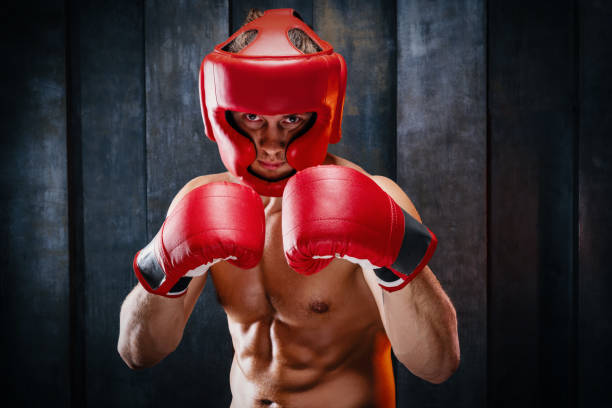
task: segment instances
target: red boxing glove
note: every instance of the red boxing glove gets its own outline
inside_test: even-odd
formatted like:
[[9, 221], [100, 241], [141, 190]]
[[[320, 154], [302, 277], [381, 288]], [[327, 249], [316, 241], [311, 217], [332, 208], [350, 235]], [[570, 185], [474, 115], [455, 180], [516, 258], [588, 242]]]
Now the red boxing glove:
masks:
[[136, 276], [143, 287], [151, 293], [168, 297], [178, 297], [185, 293], [191, 278], [205, 273], [213, 264], [222, 260], [227, 260], [235, 266], [245, 269], [255, 267], [261, 258], [263, 251], [265, 232], [265, 225], [263, 205], [261, 199], [252, 188], [234, 183], [216, 182], [197, 187], [184, 196], [166, 219], [157, 235], [147, 246], [136, 254], [133, 265]]
[[379, 285], [387, 291], [394, 291], [402, 288], [416, 276], [427, 264], [435, 250], [437, 239], [430, 230], [407, 213], [369, 177], [351, 168], [338, 166], [315, 166], [301, 171], [291, 178], [284, 190], [282, 219], [283, 241], [287, 262], [296, 271], [303, 274], [313, 274], [328, 265], [334, 257], [343, 258], [358, 264], [364, 268], [375, 270]]

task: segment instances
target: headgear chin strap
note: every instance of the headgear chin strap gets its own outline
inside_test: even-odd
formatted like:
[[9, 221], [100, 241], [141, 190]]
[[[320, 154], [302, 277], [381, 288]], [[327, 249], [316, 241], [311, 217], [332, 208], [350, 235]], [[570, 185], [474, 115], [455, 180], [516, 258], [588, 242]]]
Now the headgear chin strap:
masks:
[[[256, 158], [256, 149], [253, 141], [236, 130], [226, 119], [226, 112], [231, 111], [268, 115], [314, 112], [317, 116], [313, 125], [301, 135], [292, 140], [287, 147], [286, 157], [290, 166], [297, 170], [324, 163], [328, 143], [337, 143], [341, 137], [341, 122], [346, 83], [346, 66], [342, 56], [334, 52], [330, 44], [320, 39], [303, 21], [296, 17], [292, 9], [267, 10], [263, 16], [245, 25], [224, 42], [216, 46], [213, 52], [206, 56], [201, 65], [199, 78], [200, 98], [206, 134], [212, 140], [217, 142], [223, 163], [230, 172], [254, 188], [258, 194], [268, 196], [281, 196], [288, 178], [277, 181], [267, 181], [249, 172], [248, 168]], [[304, 54], [291, 43], [287, 32], [295, 28], [304, 31], [321, 49], [320, 53]], [[222, 49], [238, 36], [248, 30], [256, 30], [256, 36], [246, 47], [237, 53], [226, 52]]]

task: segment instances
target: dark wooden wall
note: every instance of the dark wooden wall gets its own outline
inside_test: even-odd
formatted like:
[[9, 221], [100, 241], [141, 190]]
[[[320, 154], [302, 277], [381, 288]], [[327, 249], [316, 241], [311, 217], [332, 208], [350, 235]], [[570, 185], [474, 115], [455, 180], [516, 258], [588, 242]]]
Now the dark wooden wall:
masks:
[[213, 284], [208, 284], [195, 309], [179, 349], [152, 370], [129, 371], [116, 352], [120, 303], [136, 282], [130, 267], [133, 255], [157, 232], [174, 193], [193, 176], [224, 170], [215, 145], [204, 137], [197, 92], [197, 73], [202, 57], [240, 26], [249, 8], [293, 7], [347, 59], [349, 78], [341, 142], [329, 149], [363, 166], [368, 172], [394, 177], [415, 203], [427, 225], [439, 236], [440, 246], [430, 265], [457, 308], [463, 361], [457, 373], [443, 385], [429, 385], [395, 363], [398, 407], [602, 407], [612, 405], [612, 392], [607, 383], [612, 331], [612, 302], [607, 294], [612, 285], [606, 256], [610, 251], [612, 180], [612, 79], [612, 3], [599, 0], [543, 2], [489, 0], [352, 2], [335, 0], [255, 1], [46, 1], [7, 6], [2, 9], [2, 146], [0, 153], [2, 191], [1, 254], [2, 392], [21, 406], [122, 406], [139, 407], [191, 405], [229, 406], [228, 375], [232, 352], [225, 316], [216, 301]]

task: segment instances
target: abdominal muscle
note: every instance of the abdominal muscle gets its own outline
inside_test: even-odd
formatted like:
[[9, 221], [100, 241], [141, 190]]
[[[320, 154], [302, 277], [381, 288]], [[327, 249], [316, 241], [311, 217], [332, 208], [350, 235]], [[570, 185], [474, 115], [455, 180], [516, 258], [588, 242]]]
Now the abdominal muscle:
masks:
[[[386, 341], [372, 342], [363, 336], [351, 340], [352, 343], [358, 342], [362, 345], [349, 344], [345, 341], [328, 349], [327, 353], [313, 357], [308, 364], [303, 364], [301, 357], [298, 363], [289, 360], [281, 361], [279, 357], [266, 361], [257, 356], [245, 357], [240, 350], [236, 350], [230, 374], [230, 384], [233, 398], [231, 408], [254, 407], [389, 407], [395, 407], [393, 376], [391, 368], [388, 343]], [[349, 355], [345, 355], [347, 346], [351, 349]]]

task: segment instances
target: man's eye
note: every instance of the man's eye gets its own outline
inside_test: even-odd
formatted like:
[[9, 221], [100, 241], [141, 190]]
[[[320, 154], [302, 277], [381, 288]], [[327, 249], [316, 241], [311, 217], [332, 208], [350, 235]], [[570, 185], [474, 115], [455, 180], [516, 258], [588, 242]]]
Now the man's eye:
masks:
[[295, 124], [300, 122], [301, 118], [297, 116], [289, 116], [285, 119], [288, 123], [293, 124]]

